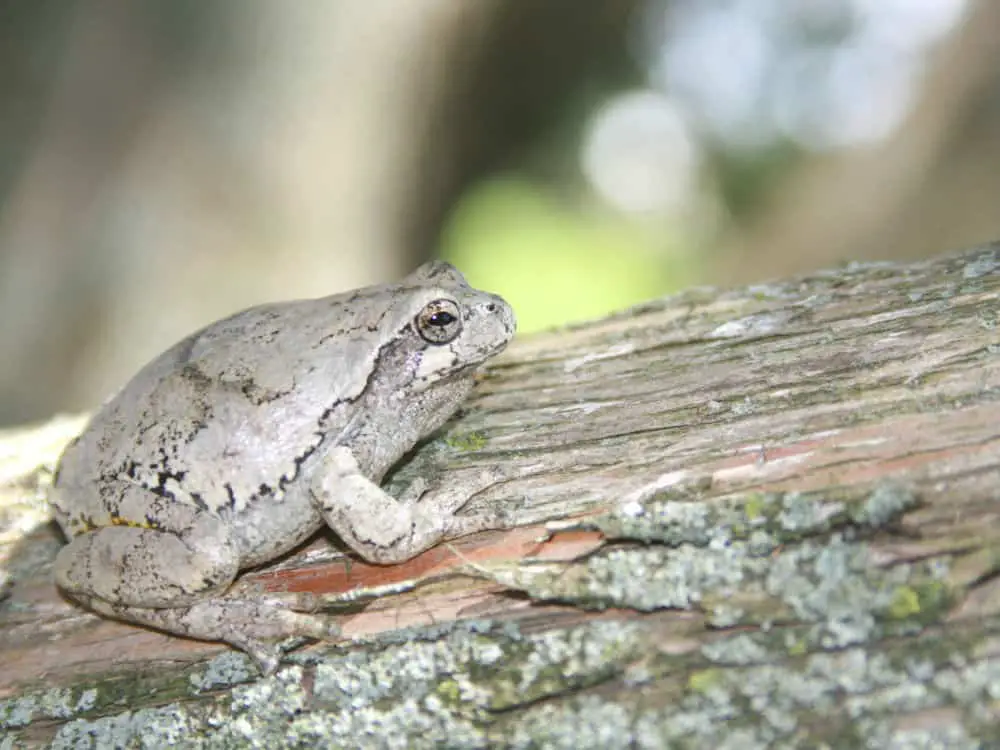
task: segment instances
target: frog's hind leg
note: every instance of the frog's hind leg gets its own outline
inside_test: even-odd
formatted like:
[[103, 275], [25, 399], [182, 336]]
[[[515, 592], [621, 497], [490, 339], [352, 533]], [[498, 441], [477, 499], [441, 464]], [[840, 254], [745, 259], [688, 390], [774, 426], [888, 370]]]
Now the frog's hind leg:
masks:
[[297, 612], [268, 599], [237, 599], [220, 598], [201, 601], [186, 607], [156, 609], [130, 606], [115, 605], [99, 600], [82, 602], [100, 614], [146, 625], [160, 630], [204, 640], [222, 641], [242, 650], [255, 660], [264, 675], [273, 673], [279, 664], [281, 651], [277, 645], [265, 640], [299, 636], [320, 639], [328, 639], [338, 634], [337, 628], [324, 618]]
[[192, 516], [170, 530], [119, 525], [100, 528], [76, 536], [58, 554], [55, 565], [55, 581], [72, 598], [99, 614], [198, 639], [224, 641], [245, 651], [255, 659], [266, 674], [275, 671], [280, 653], [277, 647], [259, 639], [299, 636], [326, 638], [336, 635], [337, 630], [323, 618], [294, 612], [295, 605], [263, 597], [259, 599], [219, 598], [238, 574], [239, 556], [224, 525], [211, 515]]
[[[57, 585], [74, 598], [97, 598], [116, 605], [151, 607], [173, 607], [191, 604], [228, 588], [238, 573], [239, 559], [235, 546], [215, 518], [206, 517], [182, 532], [123, 525], [103, 527], [77, 535], [57, 555], [54, 572]], [[206, 525], [220, 527], [208, 529]]]

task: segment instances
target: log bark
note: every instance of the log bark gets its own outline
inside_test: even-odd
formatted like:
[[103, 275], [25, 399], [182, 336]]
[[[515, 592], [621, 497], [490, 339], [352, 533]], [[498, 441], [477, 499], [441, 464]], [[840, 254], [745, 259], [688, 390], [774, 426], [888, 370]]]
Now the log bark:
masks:
[[854, 264], [804, 278], [732, 291], [695, 289], [594, 322], [521, 339], [484, 374], [465, 410], [392, 477], [400, 485], [416, 474], [442, 476], [498, 465], [511, 477], [471, 501], [468, 511], [503, 503], [518, 526], [453, 541], [400, 566], [376, 567], [353, 560], [325, 535], [280, 562], [244, 576], [237, 588], [309, 596], [344, 628], [344, 640], [297, 647], [274, 677], [259, 679], [242, 653], [99, 619], [61, 600], [48, 579], [59, 540], [45, 515], [44, 496], [52, 463], [80, 420], [4, 436], [0, 456], [5, 596], [0, 613], [0, 746], [157, 747], [179, 742], [189, 746], [588, 747], [982, 747], [1000, 744], [1000, 524], [1000, 244], [915, 264]]

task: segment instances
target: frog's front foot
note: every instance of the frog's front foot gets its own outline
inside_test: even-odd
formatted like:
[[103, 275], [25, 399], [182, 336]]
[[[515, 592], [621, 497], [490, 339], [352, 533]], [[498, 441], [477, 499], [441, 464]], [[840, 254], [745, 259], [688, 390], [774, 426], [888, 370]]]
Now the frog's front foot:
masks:
[[310, 487], [312, 498], [327, 524], [353, 550], [366, 560], [378, 564], [394, 564], [408, 560], [442, 540], [490, 529], [506, 528], [513, 522], [504, 510], [494, 510], [471, 515], [456, 515], [472, 496], [502, 481], [505, 475], [497, 469], [477, 469], [463, 475], [452, 473], [447, 484], [432, 484], [419, 479], [397, 500], [363, 474], [349, 449], [338, 445], [326, 454], [323, 470], [316, 473]]

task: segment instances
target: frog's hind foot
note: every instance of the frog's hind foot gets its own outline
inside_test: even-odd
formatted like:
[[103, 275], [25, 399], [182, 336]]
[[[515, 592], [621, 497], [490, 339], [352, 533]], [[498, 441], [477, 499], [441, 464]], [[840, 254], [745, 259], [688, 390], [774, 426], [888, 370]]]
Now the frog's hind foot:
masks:
[[324, 617], [292, 611], [274, 601], [263, 600], [218, 598], [206, 600], [186, 607], [159, 609], [114, 605], [98, 600], [83, 601], [87, 606], [98, 613], [117, 619], [143, 624], [153, 628], [202, 640], [223, 641], [247, 653], [258, 665], [263, 674], [270, 675], [277, 669], [283, 650], [271, 640], [298, 637], [319, 640], [329, 640], [339, 636], [339, 630], [333, 622]]

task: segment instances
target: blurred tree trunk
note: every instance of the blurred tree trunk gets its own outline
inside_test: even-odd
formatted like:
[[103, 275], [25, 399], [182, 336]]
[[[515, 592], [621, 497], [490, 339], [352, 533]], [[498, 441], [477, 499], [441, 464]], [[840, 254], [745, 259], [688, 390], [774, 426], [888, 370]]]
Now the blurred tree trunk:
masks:
[[[219, 4], [83, 0], [48, 10], [59, 19], [69, 18], [69, 40], [35, 137], [21, 145], [31, 151], [0, 209], [0, 383], [0, 423], [40, 417], [56, 409], [88, 407], [107, 394], [147, 359], [196, 327], [237, 308], [270, 299], [317, 295], [399, 276], [432, 252], [445, 213], [465, 186], [530, 140], [558, 111], [557, 103], [597, 66], [624, 57], [625, 26], [636, 0], [580, 4], [572, 0], [526, 3], [451, 0], [279, 3], [266, 0]], [[35, 50], [24, 45], [22, 65]]]
[[967, 246], [995, 238], [1000, 232], [998, 213], [1000, 187], [1000, 111], [1000, 4], [987, 0], [972, 0], [965, 21], [930, 58], [916, 104], [899, 132], [879, 145], [807, 160], [778, 187], [758, 216], [735, 229], [710, 277], [723, 283], [745, 283], [825, 266], [849, 259], [897, 259], [927, 257], [942, 247]]

